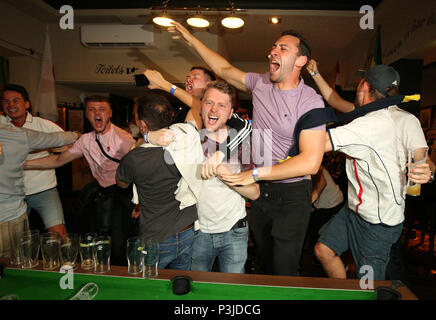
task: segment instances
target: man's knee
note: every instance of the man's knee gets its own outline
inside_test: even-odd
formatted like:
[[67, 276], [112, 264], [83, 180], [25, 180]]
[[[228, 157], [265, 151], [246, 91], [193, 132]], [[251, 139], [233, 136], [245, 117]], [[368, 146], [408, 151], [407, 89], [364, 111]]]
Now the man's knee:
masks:
[[330, 248], [324, 244], [320, 242], [317, 242], [314, 248], [314, 252], [316, 257], [321, 261], [327, 261], [335, 257], [336, 255], [335, 251]]

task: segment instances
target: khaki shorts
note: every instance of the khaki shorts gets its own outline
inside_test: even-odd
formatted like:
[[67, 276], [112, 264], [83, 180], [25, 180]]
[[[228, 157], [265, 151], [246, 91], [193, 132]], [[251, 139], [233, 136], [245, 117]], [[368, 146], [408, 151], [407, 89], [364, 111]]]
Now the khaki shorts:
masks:
[[24, 214], [17, 218], [12, 220], [1, 223], [0, 224], [0, 257], [8, 257], [9, 255], [10, 247], [9, 232], [8, 223], [11, 222], [16, 221], [25, 220], [27, 224], [28, 227], [29, 224], [28, 217], [26, 213], [24, 213]]

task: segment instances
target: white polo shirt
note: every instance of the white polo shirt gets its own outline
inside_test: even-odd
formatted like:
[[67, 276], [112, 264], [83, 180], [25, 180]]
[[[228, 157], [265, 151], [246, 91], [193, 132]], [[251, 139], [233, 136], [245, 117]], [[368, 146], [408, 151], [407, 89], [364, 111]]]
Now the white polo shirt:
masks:
[[346, 162], [346, 169], [348, 180], [348, 200], [349, 208], [358, 214], [369, 223], [378, 224], [382, 223], [393, 227], [403, 222], [405, 202], [407, 150], [427, 147], [425, 138], [418, 119], [411, 114], [395, 106], [391, 107], [370, 113], [353, 121], [346, 125], [329, 130], [333, 150], [338, 150], [348, 155]]
[[[25, 195], [31, 195], [53, 188], [57, 186], [56, 174], [54, 168], [49, 170], [23, 170]], [[22, 127], [46, 133], [64, 131], [59, 125], [49, 120], [42, 118], [32, 116], [28, 111], [25, 123]], [[26, 160], [38, 159], [50, 155], [49, 151], [42, 151], [40, 152], [31, 153], [27, 156]], [[11, 118], [7, 116], [0, 116], [0, 121], [11, 123]]]

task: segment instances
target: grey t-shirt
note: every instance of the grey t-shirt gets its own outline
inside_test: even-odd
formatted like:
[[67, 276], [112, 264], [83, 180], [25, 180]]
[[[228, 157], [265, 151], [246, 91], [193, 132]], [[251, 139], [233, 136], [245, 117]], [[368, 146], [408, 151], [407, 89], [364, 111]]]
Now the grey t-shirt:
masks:
[[10, 221], [17, 218], [21, 215], [26, 212], [26, 205], [24, 201], [25, 196], [23, 174], [22, 172], [24, 163], [29, 152], [40, 149], [51, 148], [73, 143], [76, 139], [77, 135], [71, 132], [45, 133], [28, 129], [16, 127], [11, 124], [0, 124], [0, 141], [3, 145], [3, 153], [0, 157], [0, 222]]
[[146, 239], [154, 239], [161, 242], [172, 236], [195, 221], [197, 218], [196, 204], [180, 210], [180, 202], [175, 199], [175, 193], [177, 189], [177, 185], [181, 178], [181, 174], [173, 162], [167, 164], [164, 158], [172, 157], [160, 147], [145, 148], [139, 147], [132, 150], [123, 157], [117, 170], [117, 175], [119, 179], [127, 183], [134, 183], [137, 189], [141, 211], [140, 219], [139, 223], [140, 227], [140, 235]]

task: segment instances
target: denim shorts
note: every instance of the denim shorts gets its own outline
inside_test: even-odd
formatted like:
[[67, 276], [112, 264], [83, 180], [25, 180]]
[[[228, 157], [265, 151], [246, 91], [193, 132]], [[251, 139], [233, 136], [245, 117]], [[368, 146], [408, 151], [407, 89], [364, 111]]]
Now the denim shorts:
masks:
[[[339, 256], [349, 249], [351, 250], [356, 267], [357, 277], [361, 278], [367, 271], [360, 273], [361, 267], [366, 266], [371, 266], [374, 273], [374, 280], [385, 280], [386, 267], [389, 261], [390, 251], [392, 246], [400, 237], [402, 230], [402, 224], [394, 226], [388, 226], [381, 224], [372, 224], [367, 222], [352, 210], [348, 208], [348, 203], [345, 203], [341, 210], [326, 223], [320, 230], [320, 236], [318, 241], [333, 250]], [[361, 270], [367, 270], [366, 268]]]
[[25, 199], [28, 209], [27, 208], [29, 214], [32, 208], [37, 211], [41, 218], [43, 222], [46, 229], [61, 224], [65, 224], [62, 204], [56, 187], [34, 194], [25, 196]]

